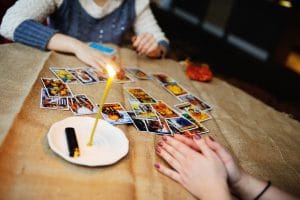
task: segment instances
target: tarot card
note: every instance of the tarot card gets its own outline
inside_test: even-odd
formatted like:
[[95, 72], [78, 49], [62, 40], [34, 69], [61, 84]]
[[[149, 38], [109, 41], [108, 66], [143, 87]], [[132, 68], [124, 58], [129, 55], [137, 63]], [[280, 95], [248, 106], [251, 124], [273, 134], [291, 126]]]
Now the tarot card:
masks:
[[191, 115], [187, 113], [183, 113], [182, 116], [194, 123], [198, 126], [197, 128], [189, 131], [187, 132], [190, 132], [191, 135], [197, 134], [201, 134], [208, 133], [209, 131], [208, 129], [199, 122], [194, 119]]
[[176, 81], [174, 79], [167, 75], [163, 73], [155, 73], [151, 75], [155, 78], [162, 84], [172, 83], [176, 83]]
[[191, 94], [186, 94], [188, 95], [178, 96], [178, 99], [183, 102], [188, 102], [195, 106], [198, 106], [201, 110], [206, 111], [204, 110], [208, 110], [208, 111], [212, 109], [212, 107], [204, 101]]
[[77, 81], [76, 77], [75, 77], [68, 71], [64, 68], [60, 68], [53, 67], [49, 68], [50, 70], [54, 75], [65, 83], [77, 83]]
[[145, 120], [145, 121], [148, 131], [154, 133], [164, 135], [172, 135], [172, 134], [169, 127], [168, 127], [167, 123], [163, 124], [159, 121], [161, 120]]
[[163, 85], [166, 90], [172, 94], [177, 97], [178, 96], [185, 95], [183, 94], [188, 94], [187, 90], [186, 90], [181, 86], [177, 83], [168, 83]]
[[175, 109], [176, 108], [181, 112], [186, 112], [188, 108], [192, 106], [189, 102], [186, 102], [182, 103], [174, 105]]
[[95, 69], [90, 67], [91, 68], [87, 68], [86, 71], [98, 82], [106, 82], [108, 78], [107, 79], [108, 75], [106, 71], [106, 70]]
[[134, 125], [137, 130], [142, 132], [146, 132], [148, 131], [145, 123], [144, 120], [136, 118], [136, 114], [135, 116], [134, 112], [127, 112], [130, 117], [132, 120]]
[[195, 129], [187, 131], [192, 135], [198, 134], [199, 135], [204, 134], [209, 132], [209, 131], [206, 127], [201, 124], [201, 126], [199, 126]]
[[147, 103], [149, 104], [156, 103], [156, 100], [148, 94], [141, 88], [135, 87], [137, 88], [126, 88], [127, 92], [135, 98], [142, 103]]
[[58, 107], [57, 105], [58, 97], [49, 97], [45, 88], [43, 88], [41, 89], [40, 104], [40, 108], [55, 109], [59, 108]]
[[165, 127], [163, 129], [167, 130], [163, 132], [165, 133], [163, 134], [169, 134], [173, 136], [173, 133], [170, 127], [168, 122], [164, 118], [160, 116], [159, 119], [162, 125], [162, 127]]
[[172, 134], [172, 135], [177, 134], [181, 134], [181, 132], [175, 128], [175, 127], [171, 122], [165, 121], [167, 122], [169, 127]]
[[92, 42], [88, 45], [91, 47], [100, 51], [104, 53], [104, 54], [111, 55], [115, 54], [116, 50], [114, 48], [106, 46], [103, 45], [95, 42]]
[[61, 110], [69, 110], [68, 101], [68, 97], [59, 97], [58, 100], [58, 109]]
[[86, 95], [82, 94], [71, 97], [69, 97], [68, 100], [68, 104], [70, 109], [74, 115], [84, 115], [97, 113], [98, 108], [90, 101]]
[[97, 82], [95, 78], [94, 78], [89, 74], [85, 68], [68, 68], [67, 71], [69, 72], [79, 80], [81, 84], [92, 84]]
[[132, 123], [132, 121], [130, 117], [120, 103], [116, 102], [117, 103], [105, 103], [103, 106], [102, 111], [102, 115], [105, 120], [112, 124], [125, 124]]
[[114, 82], [117, 83], [127, 83], [134, 82], [130, 77], [125, 74], [123, 78], [121, 78], [117, 76], [115, 77]]
[[205, 111], [201, 111], [198, 106], [191, 105], [191, 106], [186, 109], [186, 110], [196, 121], [201, 122], [211, 119], [211, 116], [207, 113]]
[[46, 88], [47, 93], [49, 97], [52, 96], [56, 96], [67, 97], [72, 96], [71, 90], [70, 89], [67, 84], [66, 84], [59, 79], [53, 78], [41, 78], [42, 83], [44, 88]]
[[162, 101], [159, 100], [157, 103], [153, 104], [152, 105], [152, 106], [156, 111], [157, 112], [163, 117], [166, 118], [172, 118], [179, 117], [179, 114], [177, 113], [166, 104]]
[[193, 138], [193, 136], [197, 134], [197, 135], [201, 135], [209, 132], [209, 130], [205, 127], [202, 125], [201, 126], [195, 129], [191, 130], [181, 133], [178, 133], [183, 135], [184, 135], [184, 136], [189, 138]]
[[175, 128], [181, 132], [186, 132], [184, 131], [191, 130], [197, 128], [197, 125], [196, 125], [187, 119], [183, 117], [179, 117], [175, 118], [171, 118], [165, 120], [168, 120], [166, 121], [172, 124]]
[[143, 104], [141, 103], [137, 100], [133, 98], [129, 98], [129, 100], [131, 107], [137, 118], [144, 119], [157, 119], [157, 117], [156, 112], [155, 112], [150, 104]]
[[136, 67], [125, 67], [125, 70], [132, 74], [137, 78], [143, 80], [149, 80], [152, 78], [140, 69]]

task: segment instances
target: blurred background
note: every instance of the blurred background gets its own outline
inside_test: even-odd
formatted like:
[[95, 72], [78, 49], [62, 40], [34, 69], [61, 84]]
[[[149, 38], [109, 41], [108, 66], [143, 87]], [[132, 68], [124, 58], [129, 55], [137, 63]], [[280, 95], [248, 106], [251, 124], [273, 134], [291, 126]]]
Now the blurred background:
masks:
[[[208, 63], [215, 76], [241, 89], [276, 109], [281, 112], [287, 113], [291, 117], [300, 121], [300, 10], [299, 1], [293, 0], [151, 0], [151, 6], [155, 17], [171, 43], [171, 48], [170, 57], [179, 61], [189, 58], [194, 62], [199, 63]], [[7, 8], [13, 4], [16, 0], [0, 0], [0, 18], [1, 20]], [[8, 41], [0, 37], [0, 43], [7, 43]]]
[[183, 60], [188, 57], [195, 62], [204, 62], [209, 64], [216, 77], [220, 78], [231, 84], [240, 88], [246, 92], [278, 110], [287, 113], [291, 117], [300, 121], [300, 10], [299, 1], [287, 0], [154, 0], [152, 4], [153, 11], [160, 25], [170, 40], [172, 48], [170, 56], [174, 59], [179, 60]]

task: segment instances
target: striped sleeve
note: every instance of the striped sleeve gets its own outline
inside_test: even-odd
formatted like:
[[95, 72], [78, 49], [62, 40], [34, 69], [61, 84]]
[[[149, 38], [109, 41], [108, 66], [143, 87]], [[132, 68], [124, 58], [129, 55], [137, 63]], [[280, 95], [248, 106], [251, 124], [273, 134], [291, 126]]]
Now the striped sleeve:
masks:
[[40, 49], [46, 50], [47, 46], [48, 43], [50, 39], [50, 38], [58, 31], [43, 25], [33, 20], [26, 20], [20, 24], [16, 29], [14, 33], [14, 40], [21, 43], [34, 47], [36, 47]]
[[18, 27], [24, 22], [28, 20], [33, 20], [37, 22], [42, 22], [61, 5], [63, 0], [17, 0], [14, 5], [7, 10], [2, 20], [0, 28], [0, 34], [4, 37], [11, 40], [15, 40], [14, 35], [16, 35], [15, 32]]

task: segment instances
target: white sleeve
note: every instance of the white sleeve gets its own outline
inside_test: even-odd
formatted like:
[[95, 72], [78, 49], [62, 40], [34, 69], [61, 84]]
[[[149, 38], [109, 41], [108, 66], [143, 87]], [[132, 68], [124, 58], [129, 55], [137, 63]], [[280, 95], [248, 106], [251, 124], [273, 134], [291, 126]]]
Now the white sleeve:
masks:
[[163, 40], [167, 42], [169, 42], [169, 41], [165, 36], [165, 35], [159, 26], [151, 10], [149, 0], [136, 0], [136, 19], [134, 23], [134, 30], [137, 35], [147, 32], [153, 34], [155, 38], [158, 42]]
[[1, 23], [0, 30], [0, 34], [6, 38], [13, 40], [13, 37], [15, 29], [24, 21], [30, 19], [40, 22], [42, 22], [61, 5], [63, 0], [18, 0], [13, 6], [9, 8], [5, 14]]

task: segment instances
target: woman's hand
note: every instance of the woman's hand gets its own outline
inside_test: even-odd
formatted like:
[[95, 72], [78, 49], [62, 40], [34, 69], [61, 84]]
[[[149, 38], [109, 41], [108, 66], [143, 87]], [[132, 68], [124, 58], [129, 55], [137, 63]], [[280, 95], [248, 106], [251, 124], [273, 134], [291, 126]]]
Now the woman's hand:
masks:
[[141, 34], [132, 38], [133, 46], [138, 53], [140, 54], [144, 54], [149, 57], [152, 58], [157, 58], [161, 56], [161, 53], [167, 51], [163, 48], [165, 47], [160, 46], [154, 37], [153, 34], [147, 33], [143, 33]]
[[[210, 137], [204, 137], [204, 139], [206, 143], [218, 156], [221, 159], [225, 166], [228, 177], [229, 185], [233, 186], [239, 182], [244, 174], [244, 172], [239, 166], [233, 158], [230, 153], [226, 151], [224, 147], [213, 139], [213, 138], [209, 136]], [[200, 150], [197, 144], [192, 139], [185, 137], [181, 135], [175, 134], [174, 138], [175, 138], [180, 141], [197, 151], [201, 151]]]
[[75, 53], [76, 57], [78, 58], [85, 63], [90, 66], [93, 67], [100, 69], [105, 66], [108, 65], [112, 66], [117, 73], [118, 78], [122, 79], [123, 76], [124, 78], [124, 70], [120, 65], [116, 63], [113, 57], [107, 56], [103, 54], [97, 50], [90, 47], [85, 43], [81, 43], [76, 49], [74, 53]]
[[47, 47], [49, 50], [53, 50], [67, 53], [71, 53], [75, 54], [76, 57], [89, 66], [94, 67], [100, 69], [108, 64], [110, 64], [116, 70], [118, 77], [120, 77], [124, 76], [124, 70], [120, 65], [116, 63], [112, 57], [103, 54], [97, 50], [90, 47], [89, 47], [87, 43], [84, 43], [80, 41], [75, 38], [59, 33], [55, 33], [48, 43]]
[[227, 175], [225, 167], [221, 160], [214, 151], [209, 148], [204, 139], [201, 139], [198, 135], [194, 137], [193, 141], [200, 151], [197, 151], [182, 142], [176, 138], [168, 137], [163, 137], [156, 148], [157, 154], [163, 158], [172, 168], [170, 168], [160, 164], [155, 164], [158, 171], [180, 183], [190, 192], [199, 198], [208, 199], [230, 199], [229, 190], [227, 184]]

